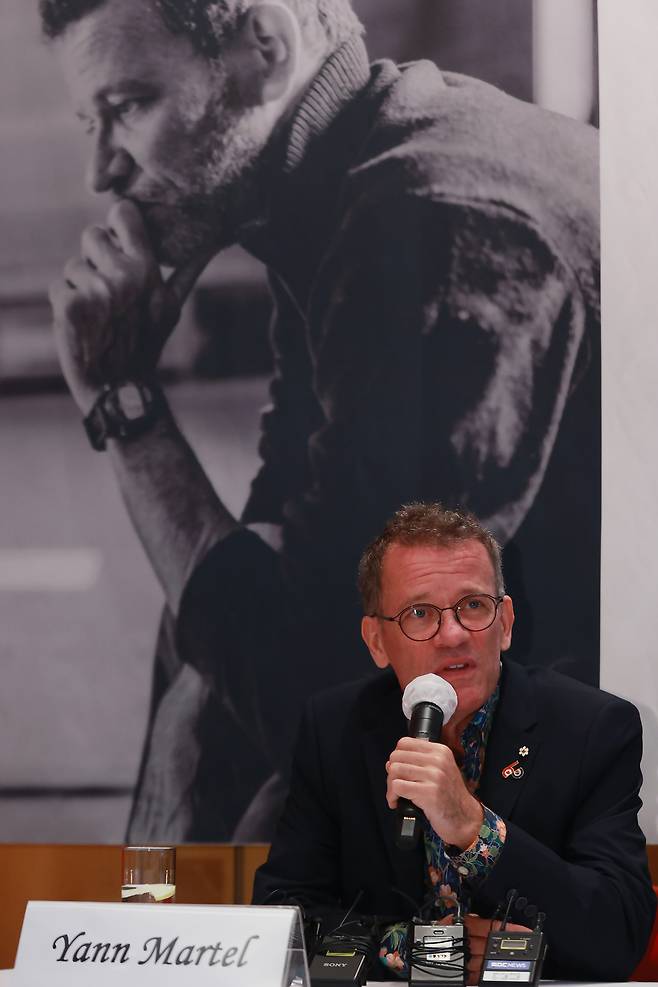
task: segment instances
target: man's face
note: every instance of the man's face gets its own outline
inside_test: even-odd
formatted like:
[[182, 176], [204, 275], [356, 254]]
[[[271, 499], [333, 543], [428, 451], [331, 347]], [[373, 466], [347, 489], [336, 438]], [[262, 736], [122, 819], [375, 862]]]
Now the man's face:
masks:
[[89, 185], [97, 192], [109, 191], [138, 203], [158, 257], [164, 263], [177, 264], [210, 244], [225, 245], [235, 236], [230, 218], [249, 174], [268, 137], [257, 121], [257, 110], [245, 110], [232, 93], [230, 50], [220, 64], [198, 55], [187, 38], [170, 33], [148, 0], [107, 0], [99, 8], [69, 26], [57, 44], [76, 109], [90, 136]]
[[[403, 689], [416, 677], [430, 672], [440, 675], [452, 684], [458, 696], [457, 716], [460, 721], [471, 716], [494, 691], [499, 677], [501, 651], [509, 648], [514, 617], [511, 598], [505, 595], [492, 626], [476, 633], [462, 628], [451, 611], [443, 612], [439, 632], [428, 641], [419, 642], [407, 639], [397, 623], [369, 617], [363, 619], [363, 634], [376, 664], [381, 667], [389, 665], [393, 668]], [[382, 589], [378, 613], [395, 616], [405, 607], [415, 603], [431, 603], [442, 608], [453, 605], [466, 595], [482, 593], [497, 596], [493, 566], [485, 547], [475, 539], [448, 546], [392, 544], [385, 553], [382, 568]]]

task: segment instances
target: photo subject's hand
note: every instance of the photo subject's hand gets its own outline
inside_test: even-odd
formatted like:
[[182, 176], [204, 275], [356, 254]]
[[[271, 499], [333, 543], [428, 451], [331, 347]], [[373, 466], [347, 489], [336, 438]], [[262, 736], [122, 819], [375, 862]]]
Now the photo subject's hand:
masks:
[[124, 200], [111, 207], [106, 226], [90, 226], [82, 234], [80, 255], [67, 263], [62, 276], [50, 287], [50, 299], [53, 310], [55, 342], [63, 373], [75, 400], [83, 414], [87, 414], [104, 384], [142, 378], [153, 373], [165, 343], [179, 319], [182, 305], [212, 255], [210, 250], [193, 257], [164, 280], [147, 235], [139, 209], [134, 203]]
[[[498, 920], [492, 924], [491, 919], [483, 918], [474, 914], [467, 913], [464, 918], [468, 947], [468, 957], [466, 983], [470, 985], [477, 984], [479, 980], [488, 935], [490, 931], [500, 929], [502, 921]], [[531, 930], [524, 926], [508, 923], [505, 928], [511, 931], [530, 932]]]
[[408, 737], [402, 737], [386, 763], [387, 779], [387, 801], [390, 808], [395, 808], [399, 797], [407, 798], [423, 811], [434, 831], [447, 843], [465, 849], [475, 840], [483, 819], [483, 810], [481, 804], [467, 789], [451, 750], [446, 745]]

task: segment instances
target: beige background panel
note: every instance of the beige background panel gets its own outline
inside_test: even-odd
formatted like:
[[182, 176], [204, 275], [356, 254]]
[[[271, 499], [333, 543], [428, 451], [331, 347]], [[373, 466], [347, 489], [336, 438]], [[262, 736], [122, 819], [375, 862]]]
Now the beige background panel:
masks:
[[599, 0], [601, 87], [602, 251], [602, 423], [603, 429], [601, 686], [634, 702], [640, 710], [644, 726], [643, 799], [641, 822], [648, 842], [658, 842], [658, 661], [656, 656], [658, 569], [658, 326], [656, 287], [658, 267], [658, 185], [656, 166], [658, 151], [658, 63], [654, 54], [658, 28], [658, 4], [653, 0]]

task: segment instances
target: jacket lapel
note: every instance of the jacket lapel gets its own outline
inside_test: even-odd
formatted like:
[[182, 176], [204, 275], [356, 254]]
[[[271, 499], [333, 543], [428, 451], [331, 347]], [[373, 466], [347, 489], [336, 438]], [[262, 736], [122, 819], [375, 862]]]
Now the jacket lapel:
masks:
[[[535, 729], [537, 718], [534, 694], [525, 669], [510, 661], [503, 661], [500, 696], [486, 750], [484, 768], [477, 794], [481, 801], [503, 817], [512, 818], [515, 805], [531, 772], [540, 745]], [[408, 726], [401, 709], [401, 693], [393, 673], [386, 673], [373, 682], [373, 691], [368, 690], [362, 698], [363, 751], [371, 794], [379, 829], [390, 865], [393, 887], [420, 904], [424, 891], [424, 857], [422, 839], [417, 851], [402, 851], [395, 844], [395, 830], [396, 814], [389, 809], [385, 797], [387, 781], [385, 763], [400, 737], [407, 734]]]
[[401, 692], [395, 676], [387, 674], [379, 680], [384, 689], [384, 696], [373, 697], [372, 705], [363, 697], [364, 744], [363, 751], [367, 769], [368, 782], [380, 832], [391, 868], [393, 887], [412, 899], [420, 905], [423, 894], [423, 876], [424, 860], [422, 839], [416, 851], [401, 850], [395, 844], [395, 831], [396, 813], [389, 809], [386, 799], [387, 776], [385, 766], [389, 756], [400, 738], [408, 733], [408, 725], [401, 708]]
[[536, 731], [537, 713], [534, 694], [525, 669], [512, 661], [504, 660], [503, 666], [500, 697], [486, 751], [484, 768], [477, 794], [483, 803], [503, 817], [513, 818], [514, 808], [531, 772], [540, 744]]

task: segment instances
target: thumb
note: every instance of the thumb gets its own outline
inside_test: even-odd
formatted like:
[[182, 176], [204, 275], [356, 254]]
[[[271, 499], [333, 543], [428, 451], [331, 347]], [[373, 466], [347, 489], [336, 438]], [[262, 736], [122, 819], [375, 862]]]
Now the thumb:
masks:
[[182, 307], [202, 272], [216, 252], [212, 248], [195, 254], [173, 271], [160, 289], [156, 291], [152, 297], [149, 309], [150, 319], [149, 359], [156, 363], [163, 348], [178, 322]]
[[189, 295], [201, 274], [214, 255], [216, 251], [209, 248], [193, 255], [184, 263], [173, 271], [165, 283], [172, 302], [180, 309]]

